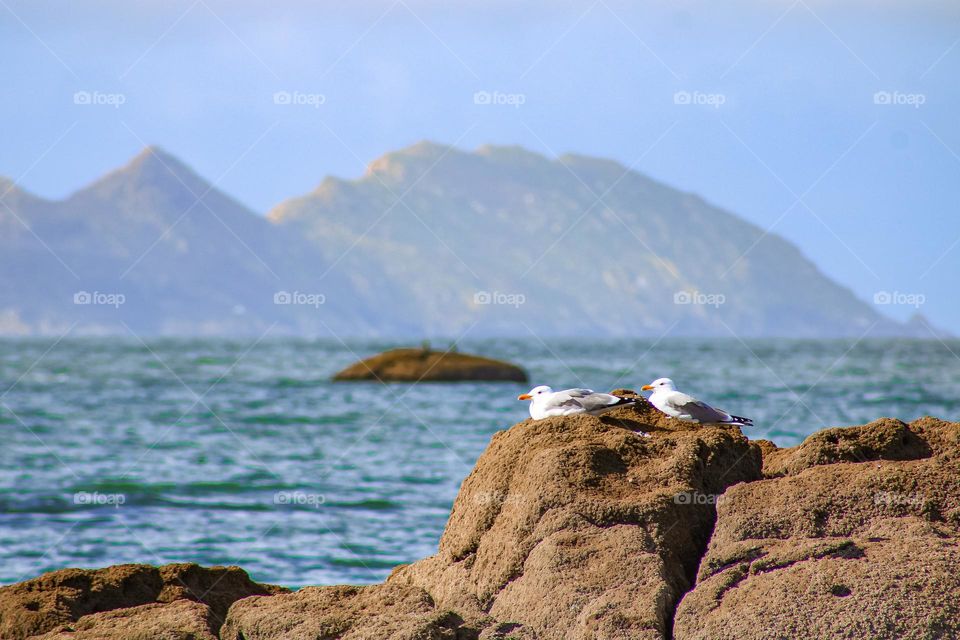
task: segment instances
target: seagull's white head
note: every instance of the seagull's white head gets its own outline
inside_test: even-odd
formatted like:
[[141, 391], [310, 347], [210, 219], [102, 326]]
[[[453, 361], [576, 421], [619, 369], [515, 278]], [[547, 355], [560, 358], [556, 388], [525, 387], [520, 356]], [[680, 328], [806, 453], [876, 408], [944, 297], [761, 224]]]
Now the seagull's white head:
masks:
[[642, 387], [641, 390], [658, 392], [659, 391], [675, 391], [674, 382], [668, 378], [659, 378], [651, 383]]
[[518, 400], [536, 400], [537, 396], [542, 396], [546, 394], [552, 393], [551, 387], [545, 385], [541, 385], [534, 388], [532, 390], [525, 394], [518, 396]]

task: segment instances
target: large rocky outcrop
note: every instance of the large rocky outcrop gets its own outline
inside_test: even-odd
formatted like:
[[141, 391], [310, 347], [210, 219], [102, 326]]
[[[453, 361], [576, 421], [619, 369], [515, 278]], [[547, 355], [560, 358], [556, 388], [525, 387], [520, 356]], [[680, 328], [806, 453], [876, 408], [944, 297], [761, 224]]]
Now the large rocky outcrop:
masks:
[[747, 440], [736, 427], [698, 427], [677, 423], [641, 403], [601, 417], [577, 416], [523, 422], [496, 435], [461, 488], [436, 555], [395, 570], [383, 584], [363, 587], [310, 587], [291, 594], [253, 583], [239, 569], [129, 565], [97, 571], [64, 570], [0, 590], [0, 637], [89, 640], [121, 638], [212, 639], [233, 640], [399, 639], [404, 640], [451, 640], [853, 638], [957, 638], [960, 629], [960, 425], [927, 418], [908, 424], [886, 418], [861, 427], [824, 430], [790, 450]]
[[[437, 555], [394, 571], [385, 584], [344, 594], [326, 589], [270, 598], [252, 598], [232, 607], [222, 638], [258, 640], [313, 638], [321, 616], [330, 630], [353, 610], [374, 628], [400, 629], [401, 622], [418, 620], [417, 630], [386, 636], [364, 635], [357, 622], [331, 637], [448, 637], [453, 625], [461, 637], [598, 638], [662, 638], [668, 636], [674, 608], [683, 593], [689, 589], [715, 521], [711, 497], [735, 483], [760, 478], [760, 453], [736, 429], [679, 427], [670, 431], [645, 405], [638, 409], [624, 409], [599, 418], [584, 415], [524, 422], [496, 435], [459, 492]], [[382, 602], [377, 608], [363, 604], [372, 599]]]
[[820, 431], [795, 449], [766, 451], [764, 469], [771, 478], [730, 488], [718, 505], [718, 521], [693, 590], [684, 597], [676, 614], [675, 639], [848, 638], [960, 638], [960, 425], [927, 418], [908, 425], [888, 418], [861, 427]]

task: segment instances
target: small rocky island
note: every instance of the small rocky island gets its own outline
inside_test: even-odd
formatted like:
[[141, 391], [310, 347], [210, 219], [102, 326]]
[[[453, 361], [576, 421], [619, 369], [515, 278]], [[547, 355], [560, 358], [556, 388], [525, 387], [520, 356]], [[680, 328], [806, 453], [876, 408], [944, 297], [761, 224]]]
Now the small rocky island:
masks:
[[701, 427], [673, 421], [642, 402], [598, 418], [580, 415], [525, 421], [496, 434], [461, 487], [436, 555], [396, 568], [382, 585], [310, 587], [294, 592], [252, 582], [240, 568], [130, 565], [94, 570], [67, 569], [0, 589], [0, 639], [127, 640], [134, 638], [193, 640], [439, 639], [458, 640], [567, 640], [833, 638], [960, 638], [960, 424], [927, 417], [908, 424], [887, 417], [863, 426], [823, 430], [789, 450], [745, 438], [737, 427]]
[[513, 364], [489, 358], [452, 351], [432, 350], [426, 344], [421, 348], [402, 348], [386, 351], [353, 364], [333, 376], [333, 381], [424, 382], [500, 381], [527, 382], [527, 376], [523, 369]]

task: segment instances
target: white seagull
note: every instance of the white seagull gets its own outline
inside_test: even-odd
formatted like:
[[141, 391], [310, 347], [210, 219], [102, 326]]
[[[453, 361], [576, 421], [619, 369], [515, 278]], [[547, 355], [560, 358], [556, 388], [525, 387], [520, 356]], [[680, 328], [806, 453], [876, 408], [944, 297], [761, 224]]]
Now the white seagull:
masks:
[[636, 402], [638, 398], [626, 398], [605, 393], [595, 392], [589, 389], [575, 388], [555, 392], [548, 386], [536, 386], [528, 393], [518, 396], [518, 400], [532, 400], [529, 408], [531, 417], [536, 420], [552, 416], [586, 413], [591, 415], [598, 416], [617, 407], [631, 405]]
[[684, 421], [703, 424], [735, 424], [747, 426], [753, 426], [752, 419], [731, 415], [724, 411], [714, 408], [703, 402], [687, 394], [677, 391], [673, 381], [668, 378], [660, 378], [640, 388], [645, 391], [652, 389], [653, 393], [649, 398], [649, 402], [662, 412], [670, 416]]

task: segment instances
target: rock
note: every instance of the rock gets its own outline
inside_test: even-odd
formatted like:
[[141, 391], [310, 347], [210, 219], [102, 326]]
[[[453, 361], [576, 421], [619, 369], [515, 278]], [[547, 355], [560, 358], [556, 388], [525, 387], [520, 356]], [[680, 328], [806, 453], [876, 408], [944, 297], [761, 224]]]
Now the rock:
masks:
[[736, 428], [697, 428], [681, 423], [649, 424], [658, 415], [648, 406], [619, 409], [601, 418], [583, 415], [524, 422], [496, 435], [460, 490], [437, 555], [395, 570], [384, 584], [371, 587], [333, 587], [305, 589], [293, 595], [242, 600], [231, 607], [221, 635], [224, 640], [291, 640], [324, 638], [479, 638], [483, 639], [664, 638], [668, 634], [674, 606], [691, 584], [714, 521], [713, 497], [732, 484], [760, 478], [760, 454]]
[[210, 607], [212, 620], [217, 629], [223, 624], [229, 608], [236, 600], [254, 595], [272, 595], [289, 592], [287, 588], [257, 583], [251, 580], [246, 572], [238, 567], [202, 567], [196, 564], [185, 563], [164, 565], [158, 568], [164, 586], [158, 597], [158, 602], [168, 602], [180, 599], [198, 600]]
[[734, 428], [695, 428], [679, 423], [683, 430], [669, 431], [637, 419], [650, 414], [647, 407], [620, 409], [601, 418], [582, 415], [526, 421], [495, 435], [457, 497], [437, 555], [395, 571], [386, 583], [417, 585], [431, 594], [440, 608], [455, 610], [470, 628], [481, 629], [495, 624], [516, 623], [537, 638], [666, 638], [675, 604], [690, 586], [714, 521], [713, 497], [733, 484], [761, 477], [759, 452]]
[[826, 430], [813, 435], [796, 448], [768, 453], [763, 471], [777, 477], [729, 488], [718, 507], [718, 519], [694, 589], [683, 598], [676, 615], [674, 637], [678, 640], [788, 638], [960, 638], [960, 433], [960, 426], [928, 418], [909, 424], [885, 419], [855, 428]]
[[309, 587], [282, 596], [249, 598], [235, 604], [230, 611], [228, 620], [221, 631], [221, 640], [258, 640], [262, 639], [305, 640], [327, 639], [356, 640], [387, 638], [394, 640], [453, 640], [457, 638], [456, 630], [462, 621], [455, 613], [437, 610], [430, 596], [422, 589], [399, 585], [376, 585], [367, 587]]
[[789, 449], [779, 449], [771, 443], [764, 444], [764, 474], [769, 477], [795, 473], [812, 466], [845, 462], [864, 462], [872, 460], [913, 460], [928, 457], [933, 453], [960, 446], [960, 432], [948, 427], [949, 423], [927, 417], [908, 425], [899, 420], [883, 418], [862, 426], [825, 429], [813, 434], [797, 447]]
[[355, 363], [336, 374], [333, 379], [337, 381], [426, 382], [449, 381], [504, 381], [527, 382], [527, 375], [521, 368], [509, 363], [488, 358], [451, 351], [434, 351], [427, 348], [401, 348], [387, 351]]
[[[68, 569], [46, 573], [35, 579], [0, 588], [0, 639], [19, 640], [71, 625], [86, 616], [157, 603], [169, 603], [183, 599], [199, 602], [206, 609], [207, 631], [215, 635], [223, 620], [229, 607], [235, 600], [252, 595], [267, 595], [287, 591], [280, 587], [255, 583], [238, 567], [202, 567], [185, 563], [157, 567], [136, 564], [120, 565], [98, 570]], [[152, 613], [179, 620], [178, 609]], [[153, 615], [149, 611], [136, 614], [135, 621]], [[102, 626], [102, 617], [84, 624]]]
[[206, 605], [188, 600], [178, 600], [170, 603], [155, 603], [103, 612], [84, 616], [74, 623], [63, 626], [59, 629], [40, 636], [33, 636], [31, 640], [218, 640], [211, 626], [209, 617], [210, 611]]

